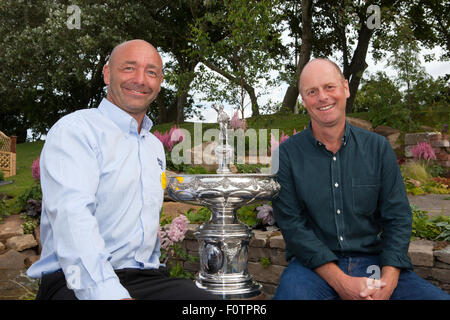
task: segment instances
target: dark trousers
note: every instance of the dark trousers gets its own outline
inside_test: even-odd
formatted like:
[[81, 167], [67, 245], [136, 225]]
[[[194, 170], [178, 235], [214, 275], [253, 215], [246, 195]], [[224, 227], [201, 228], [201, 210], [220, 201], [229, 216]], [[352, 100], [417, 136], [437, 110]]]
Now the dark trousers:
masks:
[[[179, 278], [171, 278], [167, 269], [161, 266], [159, 269], [149, 269], [145, 270], [137, 269], [123, 269], [115, 271], [121, 283], [129, 292], [132, 298], [136, 299], [161, 300], [216, 300], [218, 297], [202, 289], [198, 288], [192, 280]], [[36, 300], [77, 300], [73, 290], [68, 288], [64, 274], [61, 270], [42, 277]]]

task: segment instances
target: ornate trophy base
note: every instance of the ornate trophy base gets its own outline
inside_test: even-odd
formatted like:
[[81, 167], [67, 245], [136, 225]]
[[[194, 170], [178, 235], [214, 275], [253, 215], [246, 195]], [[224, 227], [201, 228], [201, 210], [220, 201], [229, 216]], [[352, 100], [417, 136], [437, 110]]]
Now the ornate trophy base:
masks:
[[199, 287], [219, 296], [223, 299], [246, 299], [255, 297], [261, 294], [261, 290], [262, 286], [253, 280], [247, 269], [248, 251], [248, 246], [252, 233], [249, 228], [240, 222], [229, 224], [220, 224], [208, 223], [201, 226], [195, 234], [199, 242], [199, 253], [201, 266], [201, 270], [196, 277], [196, 285]]

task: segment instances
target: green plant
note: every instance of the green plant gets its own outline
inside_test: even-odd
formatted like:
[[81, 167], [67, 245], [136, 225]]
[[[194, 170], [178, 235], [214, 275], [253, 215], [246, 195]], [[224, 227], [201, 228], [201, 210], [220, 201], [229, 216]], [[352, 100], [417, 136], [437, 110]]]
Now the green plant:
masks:
[[209, 221], [211, 217], [211, 211], [206, 207], [201, 207], [197, 210], [191, 208], [186, 212], [186, 216], [189, 220], [190, 223], [201, 223]]
[[427, 214], [427, 212], [419, 209], [416, 205], [410, 205], [413, 213], [412, 230], [412, 238], [422, 238], [430, 240], [450, 241], [450, 217], [442, 215], [430, 218]]
[[21, 218], [25, 220], [22, 226], [25, 235], [26, 234], [31, 234], [33, 233], [35, 228], [39, 225], [39, 221], [36, 219], [27, 215], [27, 214], [24, 213], [20, 215]]
[[3, 181], [4, 181], [4, 172], [2, 171], [0, 171], [0, 182]]
[[260, 223], [260, 219], [257, 218], [257, 213], [256, 209], [259, 205], [260, 204], [256, 204], [254, 205], [244, 206], [237, 210], [237, 216], [239, 220], [247, 225], [251, 228], [255, 227], [256, 226]]
[[262, 267], [266, 269], [267, 268], [272, 264], [271, 259], [268, 257], [262, 257], [260, 260], [260, 265], [261, 263]]
[[42, 192], [41, 188], [40, 183], [36, 183], [30, 187], [23, 192], [17, 199], [17, 205], [19, 206], [20, 210], [24, 210], [27, 206], [28, 200], [42, 200]]

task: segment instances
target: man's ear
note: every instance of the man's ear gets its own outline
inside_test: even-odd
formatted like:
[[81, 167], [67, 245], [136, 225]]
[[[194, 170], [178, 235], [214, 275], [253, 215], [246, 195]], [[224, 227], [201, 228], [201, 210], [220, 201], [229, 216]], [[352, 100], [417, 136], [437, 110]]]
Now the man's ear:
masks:
[[103, 68], [103, 73], [104, 83], [107, 85], [109, 85], [110, 81], [110, 73], [109, 64], [106, 64]]
[[343, 82], [343, 84], [345, 92], [346, 98], [349, 98], [350, 97], [349, 84], [347, 79], [344, 79]]

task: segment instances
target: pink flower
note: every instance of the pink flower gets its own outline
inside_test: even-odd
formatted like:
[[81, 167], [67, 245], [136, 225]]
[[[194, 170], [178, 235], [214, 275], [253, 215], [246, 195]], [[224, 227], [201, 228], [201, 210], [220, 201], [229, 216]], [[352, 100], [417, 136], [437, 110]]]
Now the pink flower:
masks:
[[425, 141], [421, 143], [417, 143], [417, 145], [412, 147], [411, 151], [413, 155], [414, 159], [418, 160], [419, 159], [431, 160], [431, 159], [435, 160], [436, 158], [435, 152], [429, 143]]
[[179, 242], [183, 241], [184, 238], [187, 231], [187, 226], [189, 222], [188, 218], [184, 215], [180, 215], [174, 219], [171, 224], [168, 233], [168, 235], [171, 241], [175, 242]]
[[153, 133], [161, 142], [167, 151], [171, 151], [174, 145], [184, 140], [184, 131], [175, 125], [169, 130], [171, 131], [167, 132], [164, 132], [166, 133], [162, 134], [156, 130]]
[[[279, 145], [280, 144], [287, 140], [289, 137], [287, 134], [286, 136], [283, 130], [280, 138], [280, 142], [277, 141], [271, 133], [271, 138], [270, 142], [271, 146], [271, 154], [273, 154], [273, 151], [277, 149]], [[294, 135], [296, 133], [295, 131]]]
[[33, 161], [31, 168], [32, 168], [32, 176], [35, 180], [40, 181], [40, 158], [38, 157], [37, 159]]
[[235, 130], [240, 129], [246, 130], [246, 125], [245, 120], [242, 120], [239, 118], [238, 111], [237, 109], [235, 113], [229, 122], [230, 128], [231, 128]]

